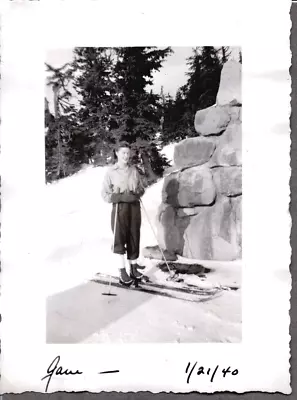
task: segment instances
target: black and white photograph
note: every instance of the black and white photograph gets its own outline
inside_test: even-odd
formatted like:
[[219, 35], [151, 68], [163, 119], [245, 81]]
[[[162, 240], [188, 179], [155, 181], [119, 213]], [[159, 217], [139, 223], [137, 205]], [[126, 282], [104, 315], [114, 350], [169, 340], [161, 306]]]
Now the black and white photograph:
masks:
[[47, 297], [47, 343], [232, 342], [241, 342], [241, 262], [242, 240], [241, 217], [242, 183], [241, 80], [242, 48], [201, 46], [197, 47], [140, 47], [55, 49], [47, 52], [46, 71], [45, 125], [46, 182], [53, 233], [49, 242], [48, 269], [51, 273], [48, 288], [53, 291]]
[[265, 2], [257, 3], [257, 13], [250, 3], [190, 0], [178, 6], [165, 0], [115, 2], [103, 2], [8, 2], [1, 16], [1, 386], [3, 393], [105, 392], [196, 393], [232, 392], [238, 394], [255, 391], [290, 394], [290, 304], [292, 283], [290, 272], [290, 101], [291, 86], [289, 70], [291, 59], [289, 44], [290, 22], [288, 1], [269, 3], [269, 17]]

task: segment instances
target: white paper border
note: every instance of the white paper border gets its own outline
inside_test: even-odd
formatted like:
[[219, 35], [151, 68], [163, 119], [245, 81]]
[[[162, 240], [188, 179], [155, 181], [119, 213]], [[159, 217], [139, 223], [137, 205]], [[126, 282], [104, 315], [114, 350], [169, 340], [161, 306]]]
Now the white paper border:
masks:
[[[2, 392], [44, 391], [44, 383], [40, 379], [55, 356], [60, 354], [66, 367], [85, 370], [84, 378], [51, 381], [50, 390], [129, 391], [147, 390], [152, 392], [169, 391], [176, 392], [261, 391], [290, 393], [289, 354], [290, 247], [289, 242], [291, 220], [288, 211], [290, 166], [289, 168], [290, 62], [289, 36], [291, 24], [289, 14], [291, 1], [260, 2], [216, 1], [194, 1], [172, 2], [163, 1], [113, 1], [110, 5], [102, 1], [84, 2], [64, 1], [25, 2], [6, 6], [2, 21], [1, 143], [2, 207], [2, 328]], [[241, 344], [209, 344], [95, 345], [45, 345], [45, 304], [42, 268], [44, 256], [43, 230], [47, 227], [43, 208], [44, 162], [44, 55], [47, 48], [80, 46], [151, 45], [183, 46], [210, 45], [240, 45], [243, 50], [243, 312], [243, 340]], [[236, 378], [217, 379], [212, 385], [207, 378], [195, 377], [187, 386], [184, 371], [189, 361], [212, 367], [216, 366], [237, 368], [240, 372]], [[122, 373], [99, 379], [96, 371], [119, 368]], [[28, 224], [34, 227], [32, 236], [28, 234]]]

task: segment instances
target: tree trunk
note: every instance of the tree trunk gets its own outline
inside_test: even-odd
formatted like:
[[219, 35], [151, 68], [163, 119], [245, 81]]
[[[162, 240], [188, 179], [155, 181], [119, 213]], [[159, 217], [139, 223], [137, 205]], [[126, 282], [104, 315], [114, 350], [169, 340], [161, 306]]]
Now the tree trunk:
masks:
[[45, 99], [45, 111], [49, 112], [49, 103], [46, 97]]
[[149, 158], [146, 152], [142, 150], [141, 157], [146, 174], [147, 175], [148, 183], [151, 183], [155, 181], [157, 177], [156, 176], [152, 169], [149, 159]]
[[63, 176], [65, 176], [63, 163], [62, 154], [62, 150], [60, 132], [59, 125], [58, 120], [59, 122], [59, 113], [58, 96], [59, 88], [58, 84], [53, 86], [54, 98], [54, 107], [55, 119], [57, 124], [56, 133], [57, 144], [58, 150], [58, 166], [57, 175], [59, 179], [61, 176], [61, 172], [63, 169]]
[[227, 60], [226, 59], [226, 51], [225, 47], [222, 47], [222, 61], [224, 64]]

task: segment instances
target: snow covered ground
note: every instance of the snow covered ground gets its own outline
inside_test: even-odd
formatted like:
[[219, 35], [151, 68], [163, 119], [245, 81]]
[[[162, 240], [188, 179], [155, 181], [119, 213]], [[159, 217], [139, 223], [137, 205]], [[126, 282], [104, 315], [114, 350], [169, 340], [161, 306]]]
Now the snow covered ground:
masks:
[[[47, 296], [53, 296], [89, 282], [98, 272], [109, 273], [117, 275], [117, 261], [111, 252], [112, 240], [112, 234], [110, 224], [110, 215], [111, 205], [104, 203], [101, 197], [102, 181], [107, 167], [88, 167], [73, 176], [47, 186], [46, 192], [47, 215], [50, 228], [47, 231], [46, 287]], [[240, 262], [217, 262], [194, 260], [213, 270], [204, 281], [193, 275], [185, 278], [185, 282], [206, 288], [223, 285], [231, 285], [239, 287], [241, 283], [241, 267]], [[148, 189], [143, 198], [143, 204], [153, 226], [160, 201], [163, 181], [161, 178], [157, 183]], [[228, 304], [227, 312], [232, 320], [232, 305], [235, 301], [240, 304], [241, 290], [234, 292], [224, 292], [220, 298], [203, 306], [208, 314], [214, 308], [220, 311], [220, 304]], [[156, 240], [145, 213], [142, 215], [141, 247], [157, 245]], [[166, 281], [167, 274], [156, 268], [156, 263], [142, 258], [141, 261], [147, 266], [146, 273], [159, 281]], [[237, 323], [236, 333], [232, 333], [233, 338], [239, 340], [241, 333], [241, 316], [236, 311]], [[164, 151], [168, 158], [172, 160], [173, 146], [169, 145]], [[164, 303], [164, 299], [153, 300], [154, 309]], [[182, 259], [180, 261], [193, 263], [193, 260]], [[224, 320], [220, 320], [220, 325], [224, 326]], [[172, 304], [168, 298], [165, 304]], [[222, 309], [222, 315], [227, 313]], [[173, 319], [178, 321], [178, 315]], [[182, 313], [186, 313], [184, 307]]]

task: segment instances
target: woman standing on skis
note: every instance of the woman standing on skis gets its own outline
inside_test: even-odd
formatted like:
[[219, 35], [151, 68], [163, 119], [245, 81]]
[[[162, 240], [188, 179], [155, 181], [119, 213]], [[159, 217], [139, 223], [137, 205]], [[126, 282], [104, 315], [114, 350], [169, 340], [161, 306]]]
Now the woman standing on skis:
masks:
[[[144, 190], [140, 175], [137, 169], [129, 164], [131, 150], [129, 144], [123, 142], [118, 144], [115, 153], [117, 157], [117, 162], [108, 169], [104, 179], [102, 191], [102, 196], [105, 201], [112, 204], [111, 225], [114, 236], [114, 241], [113, 252], [118, 255], [120, 264], [119, 269], [119, 279], [120, 283], [126, 286], [130, 286], [134, 280], [141, 280], [143, 276], [138, 270], [145, 268], [138, 264], [140, 236], [141, 218], [140, 197], [144, 194]], [[125, 253], [127, 253], [127, 258], [130, 266], [130, 270], [128, 275], [125, 266]]]

